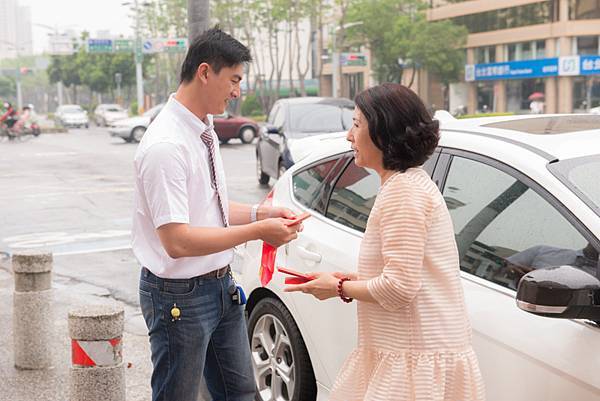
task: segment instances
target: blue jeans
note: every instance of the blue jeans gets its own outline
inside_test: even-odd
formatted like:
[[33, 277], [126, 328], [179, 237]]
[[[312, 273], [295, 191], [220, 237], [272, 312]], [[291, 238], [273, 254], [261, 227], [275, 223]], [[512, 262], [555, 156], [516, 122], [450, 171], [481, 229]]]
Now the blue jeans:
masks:
[[[141, 274], [139, 290], [141, 309], [149, 331], [153, 369], [151, 381], [153, 401], [196, 401], [199, 395], [202, 371], [213, 401], [253, 401], [255, 396], [255, 383], [243, 306], [232, 303], [228, 290], [233, 282], [229, 274], [219, 278], [161, 279], [143, 267]], [[176, 320], [170, 314], [175, 304], [181, 311], [180, 319]]]

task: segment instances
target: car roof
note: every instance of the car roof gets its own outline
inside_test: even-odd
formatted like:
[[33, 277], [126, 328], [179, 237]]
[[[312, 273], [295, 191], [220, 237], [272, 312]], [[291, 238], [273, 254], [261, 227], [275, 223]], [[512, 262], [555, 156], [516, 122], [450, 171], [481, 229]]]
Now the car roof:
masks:
[[565, 159], [596, 154], [600, 153], [600, 115], [579, 114], [555, 115], [533, 115], [490, 117], [457, 120], [447, 118], [440, 121], [442, 131], [451, 132], [464, 132], [488, 137], [500, 141], [509, 142], [538, 153], [543, 153], [551, 159]]
[[291, 104], [325, 104], [345, 106], [350, 107], [354, 107], [354, 102], [348, 99], [344, 98], [322, 97], [299, 97], [295, 98], [291, 98], [281, 99], [277, 102], [293, 105]]
[[[479, 138], [513, 145], [537, 154], [550, 161], [567, 159], [600, 154], [600, 115], [597, 120], [587, 115], [582, 114], [583, 118], [573, 117], [578, 115], [552, 115], [532, 116], [519, 116], [490, 117], [458, 120], [453, 118], [440, 120], [442, 133], [440, 142], [440, 146], [448, 146], [459, 145], [468, 139], [467, 135], [472, 135]], [[343, 133], [320, 135], [321, 140], [318, 148], [308, 157], [313, 160], [330, 155], [350, 150], [350, 146]], [[530, 133], [517, 130], [518, 127], [528, 126], [535, 130], [544, 124], [548, 127], [558, 127], [557, 132], [541, 133]], [[572, 129], [564, 128], [565, 124], [572, 124]], [[449, 133], [460, 135], [460, 141], [456, 136]], [[527, 121], [533, 119], [539, 119], [539, 121]]]

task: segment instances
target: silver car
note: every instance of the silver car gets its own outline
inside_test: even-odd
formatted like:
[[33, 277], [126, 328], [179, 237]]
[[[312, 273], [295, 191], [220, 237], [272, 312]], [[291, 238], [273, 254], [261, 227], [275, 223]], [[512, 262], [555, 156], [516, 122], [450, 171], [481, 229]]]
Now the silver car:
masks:
[[109, 132], [112, 137], [119, 137], [123, 139], [127, 142], [139, 142], [143, 136], [146, 130], [149, 125], [164, 107], [164, 102], [148, 110], [140, 116], [137, 116], [116, 121], [109, 125]]

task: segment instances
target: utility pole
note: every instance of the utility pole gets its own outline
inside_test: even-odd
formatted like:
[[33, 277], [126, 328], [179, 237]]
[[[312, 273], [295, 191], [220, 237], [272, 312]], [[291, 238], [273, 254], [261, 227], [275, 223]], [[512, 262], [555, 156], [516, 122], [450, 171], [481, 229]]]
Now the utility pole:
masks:
[[142, 68], [142, 63], [143, 59], [141, 47], [140, 29], [140, 25], [139, 10], [138, 0], [134, 1], [136, 24], [136, 41], [135, 52], [136, 74], [137, 103], [138, 114], [143, 113], [144, 101], [143, 77]]
[[188, 0], [188, 37], [190, 45], [193, 43], [194, 39], [198, 37], [202, 33], [209, 28], [210, 22], [210, 4], [209, 0]]

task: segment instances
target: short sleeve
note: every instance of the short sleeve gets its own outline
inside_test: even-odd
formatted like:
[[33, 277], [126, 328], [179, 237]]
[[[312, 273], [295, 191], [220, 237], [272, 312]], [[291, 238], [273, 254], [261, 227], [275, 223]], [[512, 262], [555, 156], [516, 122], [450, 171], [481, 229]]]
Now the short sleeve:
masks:
[[142, 157], [138, 166], [138, 170], [141, 180], [145, 197], [150, 211], [153, 224], [156, 229], [167, 223], [189, 223], [189, 209], [187, 185], [188, 171], [185, 160], [176, 144], [166, 143], [157, 143], [149, 147]]
[[367, 282], [368, 290], [378, 303], [386, 310], [394, 311], [410, 304], [421, 287], [422, 281], [423, 262], [428, 228], [432, 205], [432, 197], [415, 182], [401, 173], [380, 196], [384, 196], [379, 204], [380, 214], [380, 226], [381, 249], [384, 265], [382, 273]]

